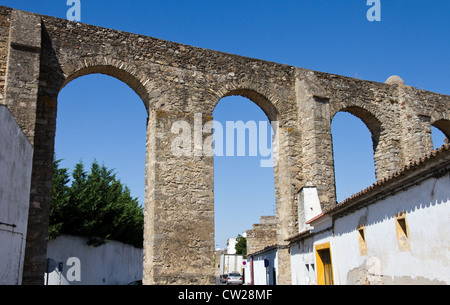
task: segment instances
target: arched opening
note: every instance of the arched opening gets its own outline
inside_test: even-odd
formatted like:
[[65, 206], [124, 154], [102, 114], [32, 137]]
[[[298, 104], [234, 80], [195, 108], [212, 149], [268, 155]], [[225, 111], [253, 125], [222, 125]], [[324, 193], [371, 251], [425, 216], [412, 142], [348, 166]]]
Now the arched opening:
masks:
[[381, 130], [381, 126], [378, 120], [366, 110], [356, 107], [351, 107], [337, 113], [332, 120], [331, 130], [333, 139], [333, 147], [335, 175], [337, 201], [341, 202], [376, 182], [376, 176], [374, 158], [374, 153], [377, 148]]
[[[122, 85], [125, 84], [134, 91], [134, 93], [138, 95], [145, 106], [146, 111], [148, 108], [148, 93], [144, 85], [140, 82], [136, 76], [132, 75], [123, 69], [118, 68], [114, 66], [106, 65], [93, 65], [78, 70], [73, 73], [63, 82], [60, 90], [63, 90], [65, 86], [66, 86], [74, 80], [80, 77], [90, 75], [99, 75], [99, 74], [113, 77], [114, 79], [119, 80]], [[122, 63], [121, 66], [125, 66]]]
[[440, 147], [445, 144], [449, 144], [450, 134], [450, 120], [441, 119], [443, 120], [439, 120], [432, 124], [431, 130], [432, 134], [432, 140], [434, 148], [435, 149], [439, 148]]
[[216, 248], [227, 249], [227, 238], [235, 238], [246, 231], [252, 229], [252, 225], [260, 222], [260, 216], [275, 216], [275, 196], [272, 141], [273, 131], [268, 116], [276, 120], [276, 110], [267, 100], [255, 92], [245, 90], [241, 91], [234, 91], [222, 98], [216, 106], [213, 114], [214, 120], [218, 126], [214, 131], [215, 150], [214, 161], [215, 228], [215, 240]]
[[[148, 114], [140, 96], [142, 92], [136, 92], [137, 86], [130, 88], [129, 84], [133, 79], [125, 73], [120, 73], [116, 77], [115, 70], [107, 71], [101, 68], [97, 70], [93, 69], [73, 74], [66, 82], [58, 95], [58, 113], [56, 125], [55, 146], [55, 155], [57, 159], [61, 159], [60, 168], [67, 168], [72, 172], [76, 164], [82, 161], [88, 174], [91, 170], [91, 165], [94, 161], [112, 171], [116, 179], [130, 190], [130, 196], [137, 199], [140, 206], [144, 206], [145, 177], [146, 125]], [[127, 258], [123, 257], [124, 266], [128, 265], [133, 267], [120, 269], [114, 268], [123, 274], [110, 273], [99, 265], [93, 266], [89, 265], [87, 255], [81, 251], [71, 256], [80, 255], [83, 284], [123, 284], [142, 279], [142, 259], [136, 258], [134, 253]], [[121, 257], [113, 257], [109, 254], [102, 262], [109, 265], [120, 264]], [[115, 77], [101, 74], [91, 74], [106, 71]], [[108, 243], [102, 246], [112, 246], [116, 243]], [[92, 273], [90, 268], [97, 271]]]

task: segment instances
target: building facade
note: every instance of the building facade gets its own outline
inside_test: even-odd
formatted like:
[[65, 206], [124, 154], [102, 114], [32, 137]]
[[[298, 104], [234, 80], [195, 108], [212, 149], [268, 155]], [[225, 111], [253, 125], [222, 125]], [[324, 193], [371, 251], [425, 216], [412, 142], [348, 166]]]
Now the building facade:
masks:
[[449, 145], [444, 147], [412, 164], [384, 181], [379, 182], [362, 192], [348, 199], [331, 211], [305, 221], [311, 227], [290, 239], [292, 284], [450, 284], [450, 203], [450, 156]]
[[[298, 217], [305, 220], [299, 227], [302, 231], [288, 239], [291, 264], [292, 284], [297, 285], [412, 284], [450, 284], [450, 198], [450, 148], [448, 144], [434, 152], [405, 167], [400, 171], [346, 200], [331, 210], [324, 213], [317, 209], [315, 192], [309, 189], [302, 193], [307, 200], [305, 207], [313, 207], [298, 212], [305, 214]], [[264, 274], [269, 276], [265, 267], [257, 262], [272, 258], [277, 268], [276, 255], [278, 246], [272, 246], [248, 255], [253, 261], [254, 284], [264, 284]], [[317, 213], [311, 213], [316, 208]], [[274, 278], [276, 282], [276, 272]]]
[[22, 283], [22, 274], [24, 266], [24, 258], [26, 242], [29, 207], [29, 196], [31, 181], [31, 173], [33, 153], [33, 147], [23, 133], [7, 106], [0, 105], [0, 285], [16, 285]]

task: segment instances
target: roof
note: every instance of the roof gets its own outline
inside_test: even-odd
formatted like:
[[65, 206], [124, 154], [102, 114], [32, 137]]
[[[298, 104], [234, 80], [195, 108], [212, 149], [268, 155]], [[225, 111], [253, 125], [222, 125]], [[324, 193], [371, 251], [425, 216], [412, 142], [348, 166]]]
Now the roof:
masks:
[[417, 160], [406, 165], [402, 169], [383, 179], [378, 181], [372, 185], [358, 193], [350, 197], [323, 214], [334, 214], [338, 211], [348, 208], [358, 202], [363, 198], [365, 199], [383, 191], [389, 190], [392, 195], [392, 191], [396, 191], [400, 188], [405, 188], [410, 185], [405, 184], [405, 180], [413, 179], [415, 184], [436, 175], [437, 173], [442, 172], [444, 173], [450, 170], [450, 144], [446, 144], [441, 147], [433, 151]]
[[[431, 152], [425, 156], [405, 166], [400, 170], [389, 176], [375, 183], [367, 188], [345, 200], [339, 204], [307, 222], [309, 224], [327, 215], [332, 215], [349, 213], [364, 206], [380, 201], [384, 198], [418, 183], [431, 177], [439, 177], [450, 172], [450, 145], [446, 144], [441, 147]], [[312, 234], [310, 230], [305, 231], [290, 237], [286, 241], [292, 242], [306, 237]]]
[[280, 246], [276, 244], [272, 245], [269, 245], [262, 249], [252, 253], [247, 254], [247, 257], [260, 255], [261, 254], [274, 250], [280, 248]]

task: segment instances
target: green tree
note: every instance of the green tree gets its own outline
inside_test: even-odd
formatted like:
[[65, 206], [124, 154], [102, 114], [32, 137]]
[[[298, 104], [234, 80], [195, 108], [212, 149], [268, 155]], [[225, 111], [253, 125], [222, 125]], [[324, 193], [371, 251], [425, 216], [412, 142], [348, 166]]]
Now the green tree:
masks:
[[61, 160], [55, 160], [53, 163], [52, 193], [52, 203], [50, 207], [50, 215], [49, 238], [53, 239], [60, 235], [60, 232], [63, 225], [61, 221], [65, 212], [67, 208], [68, 202], [67, 203], [69, 187], [68, 184], [70, 181], [70, 176], [67, 169], [60, 169], [59, 166]]
[[[60, 159], [54, 162], [53, 176], [52, 197], [49, 234], [50, 238], [55, 238], [61, 234], [68, 234], [88, 237], [91, 244], [95, 246], [100, 245], [109, 240], [116, 240], [142, 248], [143, 242], [143, 228], [144, 224], [143, 209], [136, 198], [132, 197], [129, 189], [118, 180], [113, 170], [108, 170], [104, 165], [100, 166], [95, 160], [91, 166], [91, 171], [87, 173], [82, 162], [77, 163], [72, 174], [72, 179], [69, 178], [68, 170], [59, 168]], [[71, 186], [67, 185], [71, 179]]]
[[240, 235], [238, 235], [236, 239], [235, 250], [236, 248], [236, 254], [246, 256], [247, 254], [247, 242], [246, 238]]

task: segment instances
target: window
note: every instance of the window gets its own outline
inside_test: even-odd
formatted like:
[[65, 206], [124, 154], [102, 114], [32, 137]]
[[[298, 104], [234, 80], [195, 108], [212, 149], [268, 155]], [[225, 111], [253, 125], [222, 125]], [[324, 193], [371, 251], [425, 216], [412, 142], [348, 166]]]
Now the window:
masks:
[[364, 226], [360, 226], [357, 231], [358, 233], [358, 241], [360, 253], [361, 256], [363, 256], [367, 255], [367, 245], [365, 235], [365, 228]]
[[410, 251], [410, 239], [409, 232], [406, 215], [406, 212], [400, 212], [402, 213], [398, 213], [395, 217], [396, 227], [397, 238], [399, 246], [399, 250], [402, 251]]
[[332, 262], [330, 247], [330, 242], [324, 244], [318, 245], [316, 247], [317, 273], [317, 279], [319, 285], [333, 285], [334, 283], [333, 277]]

